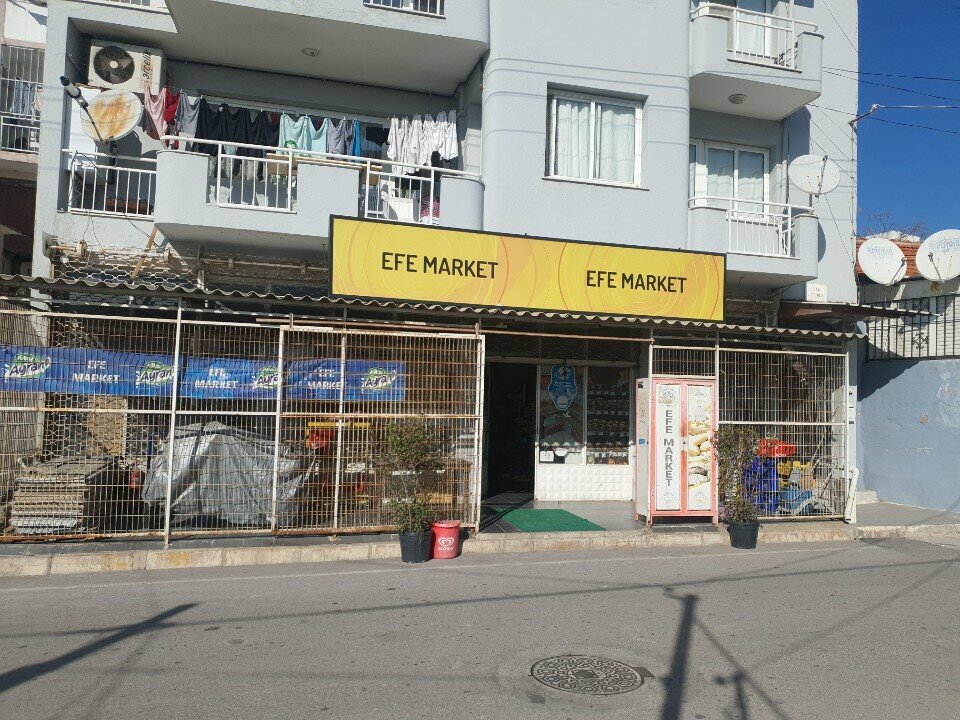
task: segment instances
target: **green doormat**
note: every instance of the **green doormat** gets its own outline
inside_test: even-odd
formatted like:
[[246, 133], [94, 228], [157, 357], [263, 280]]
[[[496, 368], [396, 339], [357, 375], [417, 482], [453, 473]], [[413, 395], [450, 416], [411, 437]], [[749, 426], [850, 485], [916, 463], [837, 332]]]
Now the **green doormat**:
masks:
[[514, 509], [504, 514], [500, 519], [506, 521], [522, 532], [549, 532], [572, 531], [602, 531], [604, 528], [565, 510], [559, 509]]

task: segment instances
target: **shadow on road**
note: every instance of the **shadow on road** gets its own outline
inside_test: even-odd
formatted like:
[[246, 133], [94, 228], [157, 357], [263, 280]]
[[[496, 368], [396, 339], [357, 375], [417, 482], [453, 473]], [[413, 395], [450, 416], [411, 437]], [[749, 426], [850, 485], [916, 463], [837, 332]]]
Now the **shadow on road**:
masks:
[[171, 618], [195, 607], [197, 603], [179, 605], [137, 623], [121, 627], [107, 636], [88, 643], [74, 650], [51, 659], [22, 666], [0, 674], [0, 694], [63, 667], [112, 645], [160, 627]]

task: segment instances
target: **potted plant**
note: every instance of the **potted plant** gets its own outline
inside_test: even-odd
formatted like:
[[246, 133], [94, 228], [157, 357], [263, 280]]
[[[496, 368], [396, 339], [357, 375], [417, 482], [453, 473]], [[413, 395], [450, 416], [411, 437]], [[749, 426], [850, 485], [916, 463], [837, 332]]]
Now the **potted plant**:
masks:
[[410, 563], [420, 563], [429, 560], [432, 535], [430, 524], [432, 520], [427, 491], [427, 477], [434, 475], [441, 464], [440, 442], [424, 420], [406, 420], [389, 423], [385, 428], [385, 437], [377, 462], [385, 476], [387, 496], [390, 502], [393, 520], [398, 529], [402, 561]]
[[722, 519], [727, 525], [731, 546], [740, 549], [756, 549], [760, 525], [756, 505], [738, 494], [729, 499], [725, 505]]
[[755, 549], [760, 525], [756, 505], [743, 496], [743, 475], [755, 458], [760, 435], [753, 427], [738, 425], [725, 425], [716, 433], [715, 444], [719, 468], [719, 479], [718, 488], [722, 503], [720, 515], [721, 521], [727, 524], [732, 547], [742, 549]]

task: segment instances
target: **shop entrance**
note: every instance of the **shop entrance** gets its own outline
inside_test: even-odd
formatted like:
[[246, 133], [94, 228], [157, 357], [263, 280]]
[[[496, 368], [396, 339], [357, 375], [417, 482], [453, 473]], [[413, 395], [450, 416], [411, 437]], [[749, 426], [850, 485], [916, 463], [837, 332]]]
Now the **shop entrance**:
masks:
[[535, 466], [534, 466], [537, 378], [537, 366], [533, 364], [509, 363], [489, 363], [486, 368], [485, 383], [486, 462], [487, 472], [486, 497], [507, 493], [533, 493]]

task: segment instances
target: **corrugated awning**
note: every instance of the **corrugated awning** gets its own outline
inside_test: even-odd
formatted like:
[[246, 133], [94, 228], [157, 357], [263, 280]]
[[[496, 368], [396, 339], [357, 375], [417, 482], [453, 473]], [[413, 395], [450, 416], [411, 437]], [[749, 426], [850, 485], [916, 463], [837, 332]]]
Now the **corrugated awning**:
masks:
[[863, 304], [846, 303], [781, 302], [780, 313], [781, 318], [791, 320], [852, 320], [874, 318], [929, 317], [933, 315], [928, 311], [899, 308], [886, 308]]
[[390, 301], [332, 297], [324, 295], [265, 293], [249, 290], [210, 289], [159, 284], [134, 284], [84, 279], [56, 279], [15, 275], [0, 275], [0, 285], [54, 292], [94, 292], [117, 295], [176, 298], [204, 298], [238, 302], [335, 307], [367, 308], [432, 313], [453, 313], [481, 318], [485, 316], [547, 321], [571, 321], [619, 324], [641, 327], [671, 327], [781, 336], [846, 339], [856, 339], [865, 337], [860, 333], [791, 328], [780, 328], [699, 321], [627, 316], [511, 309], [402, 301]]

